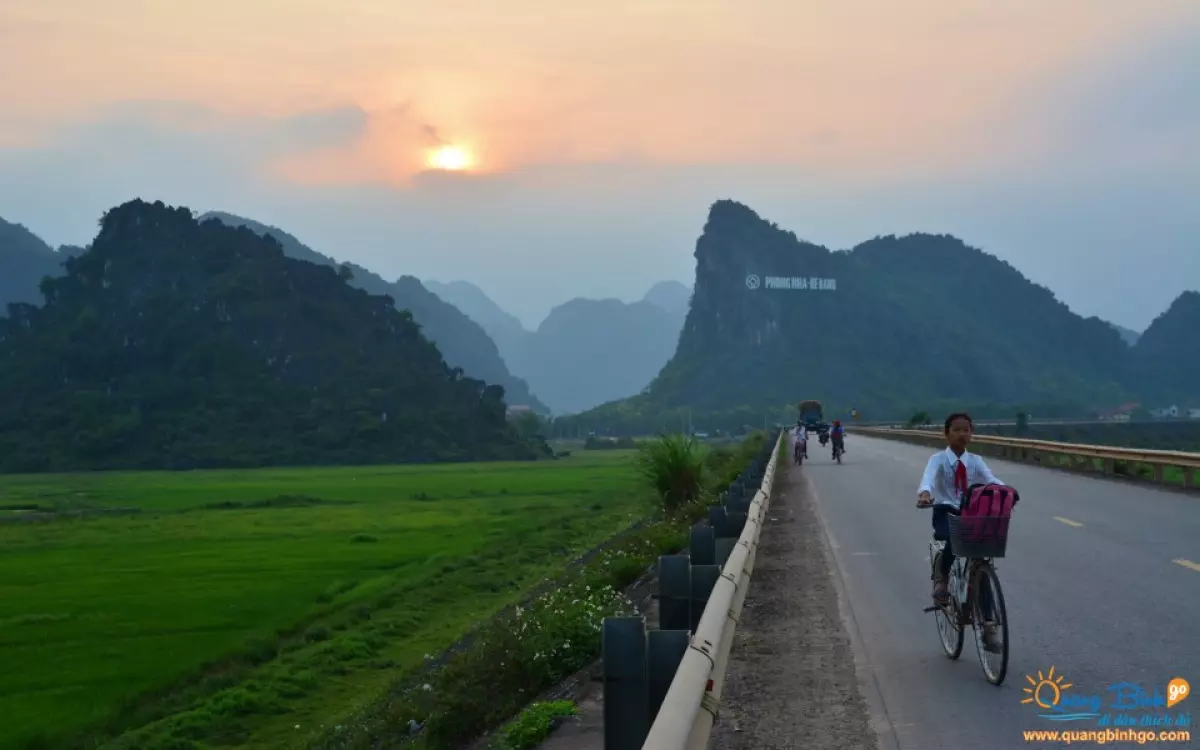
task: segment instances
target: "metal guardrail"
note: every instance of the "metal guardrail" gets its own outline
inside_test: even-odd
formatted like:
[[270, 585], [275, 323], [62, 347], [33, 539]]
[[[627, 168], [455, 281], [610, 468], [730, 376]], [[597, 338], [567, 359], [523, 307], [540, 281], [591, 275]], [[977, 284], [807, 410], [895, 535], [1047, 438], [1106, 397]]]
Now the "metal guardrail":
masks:
[[780, 433], [773, 445], [769, 443], [722, 498], [721, 503], [710, 508], [708, 521], [693, 526], [688, 554], [659, 557], [658, 630], [647, 630], [644, 617], [606, 618], [603, 625], [604, 715], [604, 750], [698, 750], [706, 748], [718, 708], [734, 632], [744, 602], [773, 483], [780, 447], [787, 433]]
[[[1200, 453], [1116, 447], [975, 434], [970, 441], [978, 452], [1006, 459], [1046, 464], [1046, 458], [1053, 456], [1068, 457], [1068, 464], [1054, 464], [1062, 468], [1096, 470], [1095, 461], [1100, 460], [1102, 473], [1109, 475], [1130, 472], [1118, 472], [1118, 468], [1142, 465], [1150, 467], [1155, 482], [1177, 484], [1166, 479], [1164, 468], [1177, 468], [1183, 473], [1183, 486], [1190, 488], [1198, 488], [1197, 472], [1200, 468]], [[857, 427], [852, 432], [931, 445], [944, 445], [944, 436], [940, 433], [925, 430]]]

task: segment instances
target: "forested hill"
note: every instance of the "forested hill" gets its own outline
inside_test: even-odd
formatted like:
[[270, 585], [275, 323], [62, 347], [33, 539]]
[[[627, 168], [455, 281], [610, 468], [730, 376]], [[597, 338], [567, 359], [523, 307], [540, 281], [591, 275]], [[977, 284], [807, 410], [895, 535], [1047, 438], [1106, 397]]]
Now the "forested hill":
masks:
[[713, 205], [696, 249], [696, 288], [677, 352], [649, 388], [648, 405], [658, 409], [687, 405], [708, 409], [787, 404], [807, 396], [869, 413], [949, 400], [965, 403], [1117, 403], [1126, 394], [1122, 381], [1129, 350], [1113, 327], [1097, 318], [1083, 319], [1005, 262], [945, 234], [877, 237], [844, 253], [799, 240], [738, 202], [720, 201]]
[[436, 344], [449, 364], [463, 369], [469, 376], [503, 386], [507, 403], [528, 405], [539, 412], [547, 412], [546, 406], [532, 394], [527, 383], [511, 373], [494, 342], [482, 327], [458, 309], [427, 289], [415, 277], [403, 276], [393, 282], [388, 282], [378, 275], [356, 264], [343, 264], [312, 249], [284, 230], [228, 213], [213, 211], [200, 215], [199, 220], [215, 218], [230, 226], [244, 226], [261, 235], [270, 235], [279, 241], [286, 255], [309, 262], [334, 267], [347, 266], [353, 273], [351, 284], [373, 294], [384, 294], [392, 296], [398, 308], [410, 310], [425, 335]]
[[134, 201], [108, 211], [90, 250], [66, 263], [66, 275], [44, 283], [45, 305], [15, 305], [0, 323], [0, 470], [18, 471], [352, 463], [521, 458], [534, 456], [506, 421], [501, 389], [452, 371], [407, 313], [396, 309], [393, 300], [354, 289], [332, 268], [287, 258], [276, 240], [214, 221], [198, 222], [187, 209]]
[[1131, 365], [1132, 383], [1142, 392], [1148, 392], [1158, 399], [1150, 406], [1161, 406], [1173, 403], [1181, 407], [1200, 407], [1200, 292], [1188, 291], [1177, 297], [1167, 310], [1152, 322], [1133, 347]]
[[23, 225], [10, 223], [0, 218], [0, 316], [6, 315], [6, 305], [13, 302], [40, 303], [41, 296], [38, 286], [44, 276], [60, 276], [63, 272], [62, 263], [79, 248], [64, 248], [64, 252], [57, 252]]

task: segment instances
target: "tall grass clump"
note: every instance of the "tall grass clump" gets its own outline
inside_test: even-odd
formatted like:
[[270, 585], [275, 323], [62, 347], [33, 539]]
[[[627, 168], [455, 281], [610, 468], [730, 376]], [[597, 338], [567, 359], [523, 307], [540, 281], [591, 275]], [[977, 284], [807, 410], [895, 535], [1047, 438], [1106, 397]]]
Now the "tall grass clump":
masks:
[[637, 470], [646, 479], [657, 495], [666, 514], [673, 515], [698, 503], [705, 488], [706, 460], [708, 451], [704, 445], [687, 435], [663, 435], [641, 446], [636, 459]]

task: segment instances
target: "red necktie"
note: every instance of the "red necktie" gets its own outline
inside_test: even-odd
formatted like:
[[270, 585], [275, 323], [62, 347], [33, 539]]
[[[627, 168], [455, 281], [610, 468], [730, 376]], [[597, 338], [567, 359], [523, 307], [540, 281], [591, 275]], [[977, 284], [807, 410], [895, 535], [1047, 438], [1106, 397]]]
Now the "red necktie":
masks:
[[959, 459], [956, 464], [955, 471], [955, 486], [956, 492], [960, 499], [965, 496], [968, 489], [968, 480], [967, 471], [964, 463]]

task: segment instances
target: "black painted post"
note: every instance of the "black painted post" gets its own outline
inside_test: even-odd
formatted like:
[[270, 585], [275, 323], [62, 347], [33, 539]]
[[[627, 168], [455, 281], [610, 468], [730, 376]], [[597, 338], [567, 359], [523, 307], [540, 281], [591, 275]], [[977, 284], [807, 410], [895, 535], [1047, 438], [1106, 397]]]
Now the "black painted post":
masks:
[[714, 586], [721, 574], [721, 566], [715, 565], [691, 565], [691, 604], [689, 630], [694, 632], [700, 620]]
[[647, 670], [647, 635], [644, 618], [640, 617], [610, 617], [603, 620], [602, 631], [604, 750], [636, 750], [642, 746], [649, 731], [648, 707], [649, 701]]
[[727, 536], [735, 539], [739, 538], [743, 531], [747, 520], [747, 513], [727, 513], [728, 521]]
[[727, 530], [728, 526], [727, 513], [727, 509], [720, 506], [710, 506], [708, 510], [708, 521], [715, 538], [720, 538], [728, 535]]
[[714, 527], [699, 521], [691, 528], [689, 548], [692, 564], [713, 564], [715, 558], [714, 537]]
[[715, 540], [716, 564], [723, 569], [733, 549], [738, 543], [738, 537], [723, 537]]
[[658, 558], [658, 606], [659, 628], [665, 630], [687, 630], [690, 620], [691, 594], [691, 563], [686, 555], [665, 555]]

